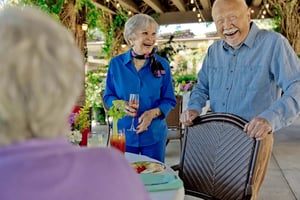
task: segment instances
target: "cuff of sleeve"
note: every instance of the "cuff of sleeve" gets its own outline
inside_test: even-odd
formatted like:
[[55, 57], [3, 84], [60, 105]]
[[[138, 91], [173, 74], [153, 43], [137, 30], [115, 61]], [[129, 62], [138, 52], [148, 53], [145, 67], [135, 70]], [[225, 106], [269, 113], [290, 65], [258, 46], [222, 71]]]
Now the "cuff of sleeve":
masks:
[[281, 125], [281, 121], [279, 117], [279, 116], [272, 112], [268, 111], [264, 112], [257, 116], [265, 119], [270, 123], [270, 124], [272, 128], [272, 129], [271, 133], [281, 128], [280, 123]]

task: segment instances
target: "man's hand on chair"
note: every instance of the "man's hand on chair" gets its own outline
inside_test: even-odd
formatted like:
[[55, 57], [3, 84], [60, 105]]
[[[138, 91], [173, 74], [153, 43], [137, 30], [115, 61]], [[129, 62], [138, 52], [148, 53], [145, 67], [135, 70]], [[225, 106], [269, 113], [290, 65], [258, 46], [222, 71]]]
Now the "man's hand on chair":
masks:
[[180, 121], [186, 126], [191, 126], [193, 124], [193, 120], [198, 116], [199, 116], [199, 113], [195, 110], [187, 110], [183, 111], [180, 117]]
[[260, 118], [256, 117], [258, 118], [253, 118], [250, 122], [245, 125], [244, 130], [250, 137], [253, 137], [257, 139], [257, 140], [261, 140], [265, 138], [268, 134], [272, 133], [272, 128], [270, 124], [267, 120], [263, 118]]

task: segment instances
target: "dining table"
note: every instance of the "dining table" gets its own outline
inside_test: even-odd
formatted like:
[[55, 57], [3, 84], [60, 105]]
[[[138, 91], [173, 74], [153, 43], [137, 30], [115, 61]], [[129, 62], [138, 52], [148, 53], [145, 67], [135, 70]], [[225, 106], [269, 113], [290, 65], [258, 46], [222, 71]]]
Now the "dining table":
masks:
[[[163, 190], [149, 191], [150, 196], [152, 200], [184, 200], [184, 198], [185, 194], [183, 185], [181, 185], [177, 188], [167, 189]], [[129, 153], [130, 152], [125, 152], [125, 157], [129, 163], [144, 162], [154, 162], [163, 164], [165, 167], [165, 171], [160, 173], [172, 174], [173, 176], [173, 173], [175, 177], [181, 181], [174, 170], [169, 166], [154, 159], [144, 155]]]

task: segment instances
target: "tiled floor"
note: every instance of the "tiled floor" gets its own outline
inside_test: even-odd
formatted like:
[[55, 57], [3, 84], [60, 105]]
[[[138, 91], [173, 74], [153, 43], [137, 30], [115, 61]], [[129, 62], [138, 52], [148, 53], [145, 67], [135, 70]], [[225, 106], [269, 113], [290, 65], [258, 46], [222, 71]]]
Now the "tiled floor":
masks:
[[[258, 200], [300, 200], [300, 117], [297, 121], [290, 126], [279, 131], [275, 135], [273, 151], [271, 160], [265, 181], [264, 182], [258, 197]], [[179, 162], [179, 141], [172, 140], [168, 145], [166, 152], [166, 162], [169, 166], [175, 164]], [[185, 200], [195, 200], [200, 199], [186, 195]]]
[[[274, 134], [274, 144], [272, 156], [267, 175], [260, 192], [257, 200], [300, 200], [300, 117], [297, 121], [288, 127], [281, 130]], [[168, 145], [166, 151], [166, 162], [169, 166], [179, 163], [179, 141], [173, 140]], [[105, 134], [107, 129], [106, 130], [106, 126], [102, 126], [101, 128], [92, 126], [94, 127], [93, 131]], [[195, 198], [190, 196], [186, 196], [184, 200], [199, 200], [199, 198]]]

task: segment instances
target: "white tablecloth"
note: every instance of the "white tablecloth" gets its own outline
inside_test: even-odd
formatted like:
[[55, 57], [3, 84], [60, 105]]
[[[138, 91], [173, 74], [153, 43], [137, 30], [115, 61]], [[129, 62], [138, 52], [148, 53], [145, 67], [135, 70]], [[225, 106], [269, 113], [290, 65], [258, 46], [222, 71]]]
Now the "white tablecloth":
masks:
[[[184, 189], [183, 187], [177, 190], [170, 190], [164, 191], [150, 192], [150, 197], [151, 195], [152, 200], [184, 200]], [[143, 155], [139, 155], [125, 152], [125, 157], [129, 162], [146, 161], [154, 161], [159, 162], [159, 161]], [[166, 166], [168, 171], [171, 171], [175, 173], [169, 166]]]

